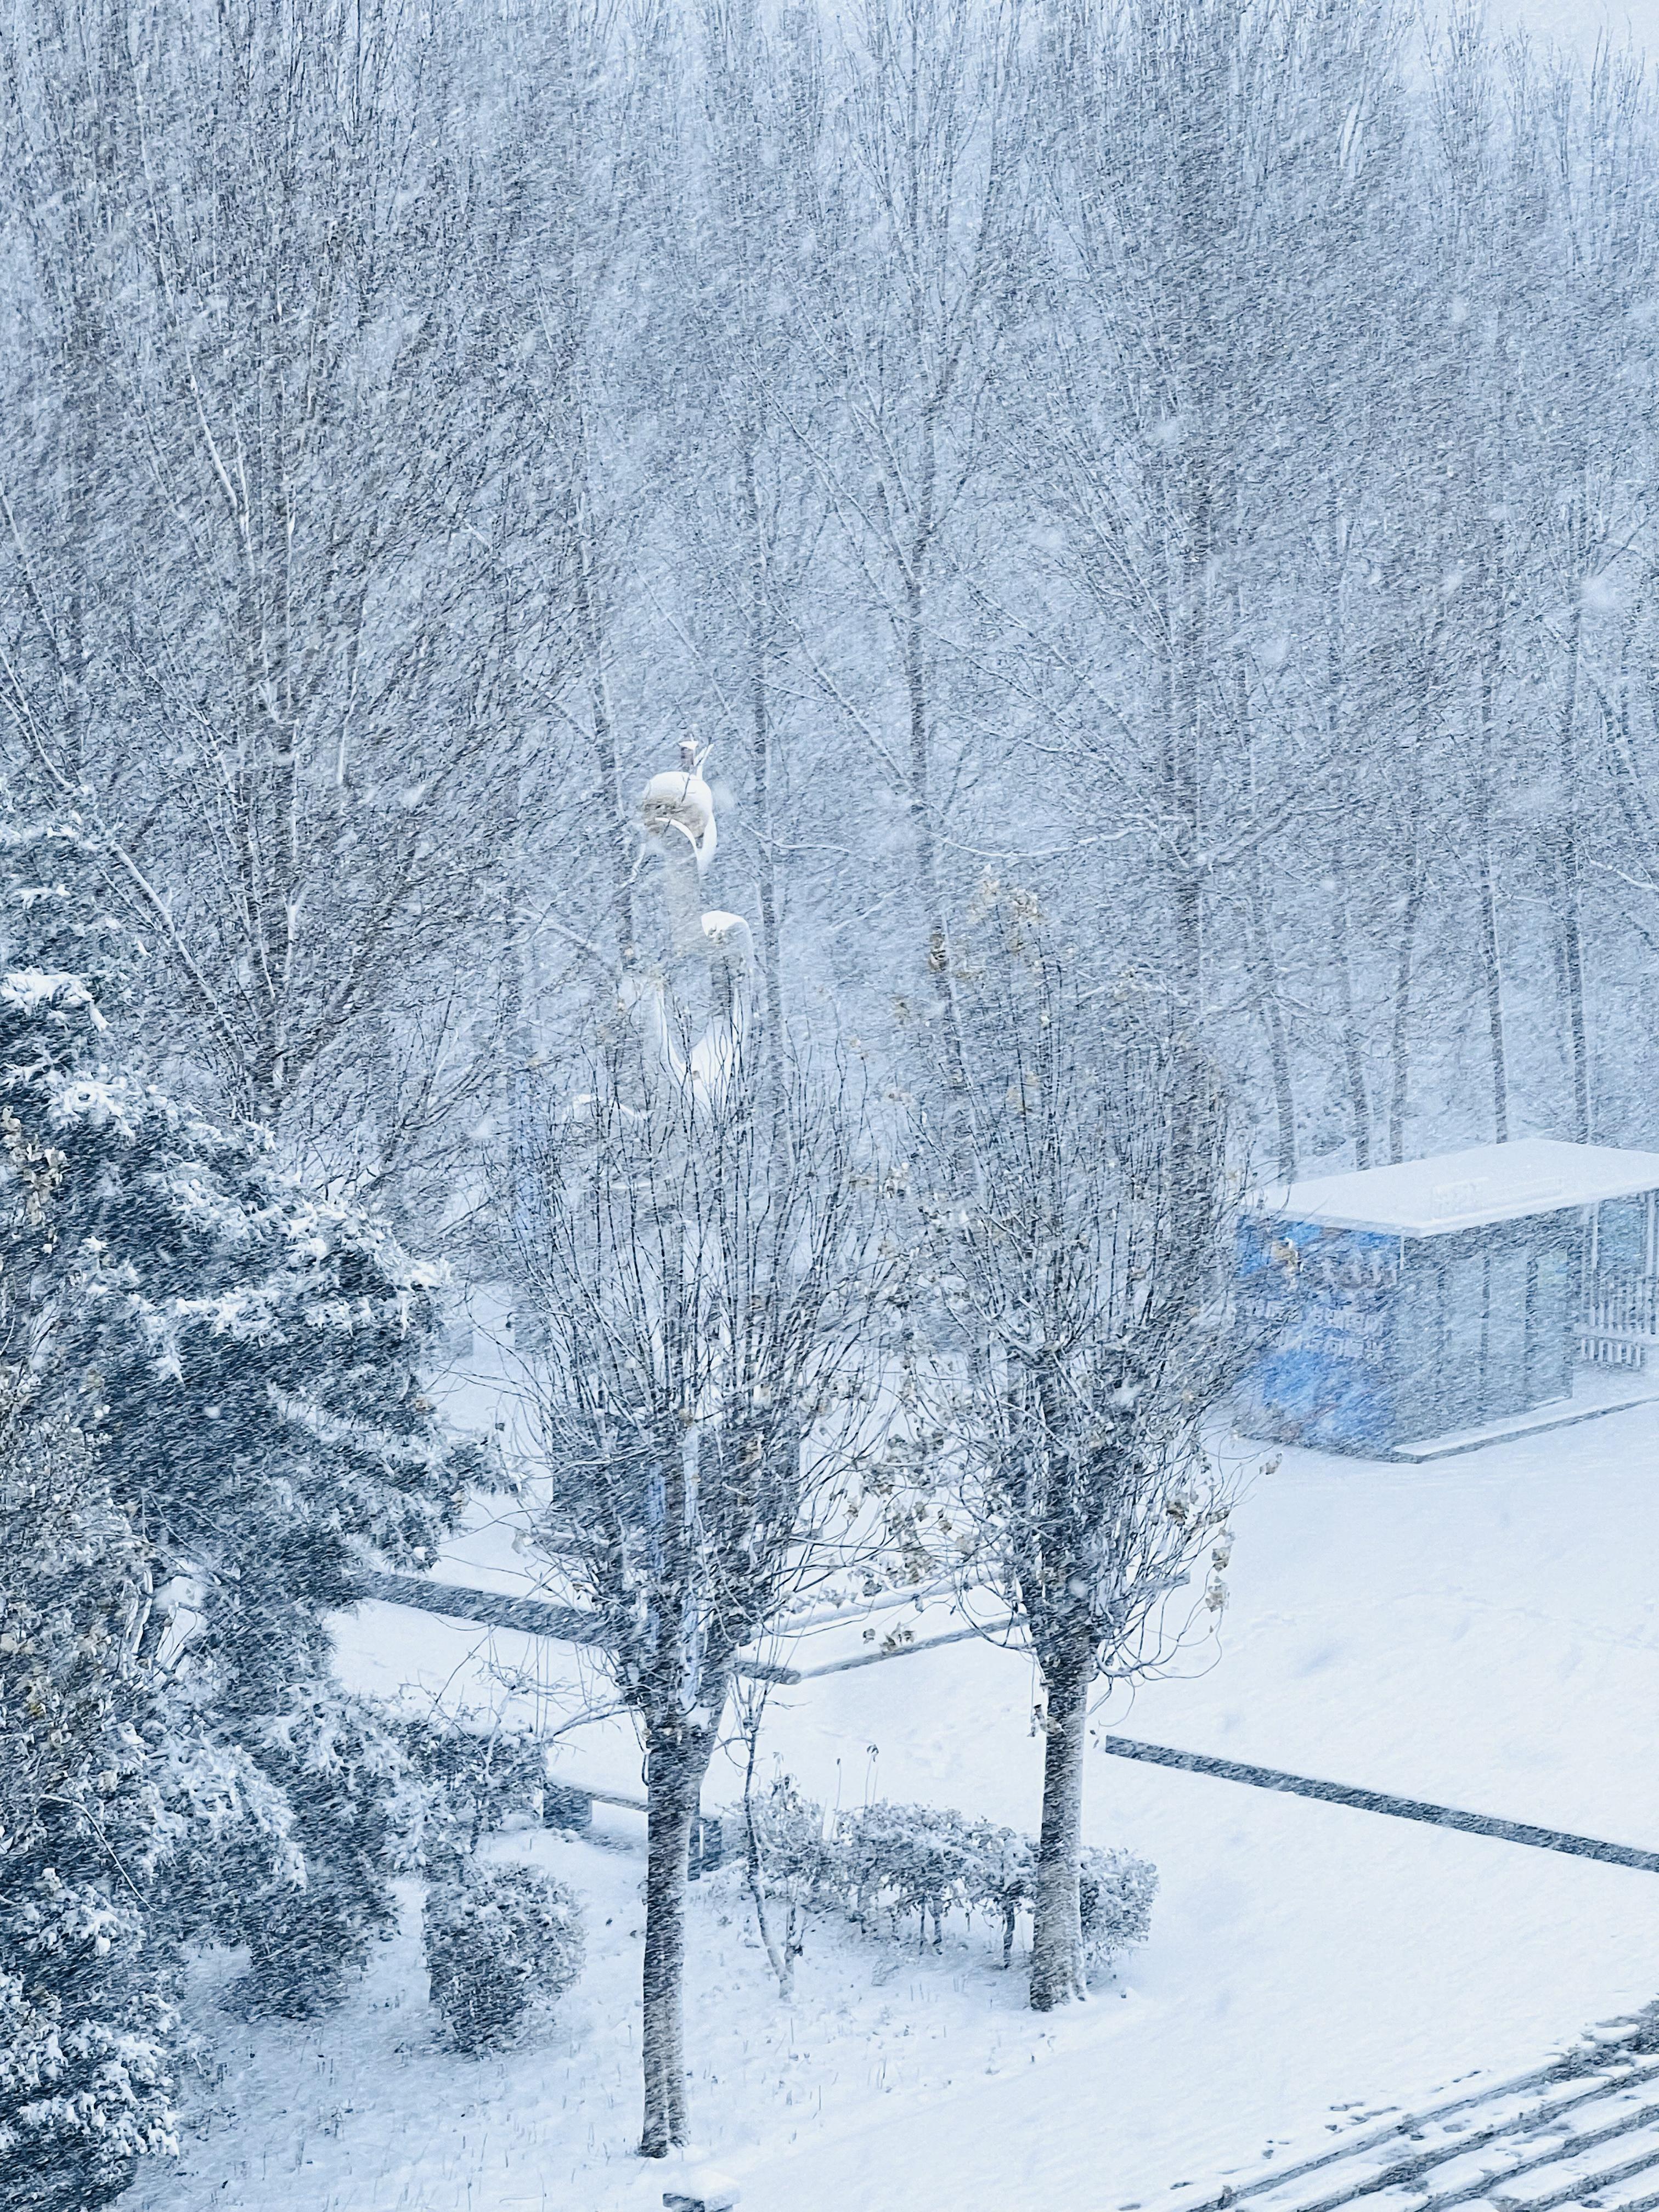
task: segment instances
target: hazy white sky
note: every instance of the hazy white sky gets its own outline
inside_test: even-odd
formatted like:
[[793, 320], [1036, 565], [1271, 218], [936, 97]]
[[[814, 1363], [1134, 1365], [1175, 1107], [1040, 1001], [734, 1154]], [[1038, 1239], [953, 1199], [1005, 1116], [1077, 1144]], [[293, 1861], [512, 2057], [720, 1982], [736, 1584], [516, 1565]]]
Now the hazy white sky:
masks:
[[1631, 35], [1659, 58], [1659, 0], [1489, 0], [1493, 24], [1523, 25], [1560, 40], [1589, 45], [1601, 30], [1611, 30], [1617, 40]]

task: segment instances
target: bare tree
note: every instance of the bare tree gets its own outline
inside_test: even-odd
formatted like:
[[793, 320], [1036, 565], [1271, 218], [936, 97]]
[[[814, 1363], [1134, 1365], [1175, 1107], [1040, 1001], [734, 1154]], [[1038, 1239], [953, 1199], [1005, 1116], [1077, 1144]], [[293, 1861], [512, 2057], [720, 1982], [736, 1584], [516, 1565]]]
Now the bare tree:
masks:
[[[1291, 206], [1303, 59], [1286, 11], [1224, 0], [1139, 0], [1121, 9], [1084, 1], [1052, 9], [1039, 160], [1050, 216], [1042, 231], [1044, 293], [1064, 305], [1034, 324], [1025, 441], [1040, 458], [1043, 502], [1064, 534], [1067, 593], [1079, 595], [1073, 653], [1092, 665], [1068, 747], [1085, 789], [1105, 771], [1118, 817], [1139, 826], [1141, 864], [1158, 888], [1156, 954], [1191, 1024], [1201, 1025], [1209, 997], [1215, 888], [1287, 820], [1300, 797], [1282, 751], [1260, 808], [1251, 738], [1239, 714], [1253, 707], [1249, 648], [1265, 563], [1262, 544], [1284, 520], [1270, 457], [1278, 397], [1291, 368], [1297, 322], [1284, 301], [1291, 275], [1277, 218]], [[1271, 1018], [1275, 994], [1258, 980], [1251, 994]], [[1258, 931], [1239, 933], [1254, 953]]]
[[526, 372], [536, 416], [529, 465], [537, 503], [561, 530], [570, 617], [570, 650], [552, 709], [582, 770], [560, 785], [538, 927], [572, 956], [583, 988], [638, 957], [633, 879], [634, 834], [626, 792], [643, 755], [636, 724], [656, 703], [648, 692], [655, 646], [641, 627], [658, 512], [689, 459], [665, 426], [673, 414], [682, 336], [671, 305], [678, 289], [670, 211], [684, 181], [685, 154], [676, 125], [683, 53], [672, 11], [614, 0], [574, 0], [528, 20], [538, 27], [524, 63], [540, 88], [541, 141], [527, 151], [553, 214], [535, 283], [538, 341]]
[[953, 1177], [936, 1141], [927, 1148], [933, 1187], [947, 1194], [927, 1207], [942, 1292], [960, 1347], [948, 1407], [963, 1446], [963, 1500], [976, 1534], [973, 1566], [996, 1577], [1022, 1624], [1044, 1684], [1046, 1742], [1030, 2002], [1043, 2010], [1086, 1995], [1079, 1893], [1087, 1705], [1096, 1681], [1131, 1680], [1157, 1664], [1185, 1625], [1172, 1602], [1208, 1561], [1202, 1603], [1215, 1612], [1224, 1603], [1230, 1493], [1206, 1456], [1201, 1425], [1233, 1376], [1227, 1335], [1218, 1314], [1234, 1201], [1222, 1101], [1211, 1079], [1193, 1097], [1196, 1056], [1168, 1034], [1084, 1003], [1024, 903], [1003, 898], [993, 910], [996, 945], [972, 994], [974, 1057], [962, 1122], [972, 1155], [972, 1195], [950, 1196]]
[[670, 521], [677, 555], [674, 594], [685, 615], [671, 614], [696, 664], [698, 704], [730, 733], [718, 749], [727, 777], [747, 784], [741, 835], [752, 858], [765, 1053], [775, 1061], [782, 1054], [787, 1000], [782, 948], [793, 753], [800, 716], [790, 696], [792, 648], [803, 625], [806, 581], [823, 549], [826, 500], [812, 469], [803, 466], [800, 441], [820, 427], [799, 282], [813, 251], [808, 182], [823, 158], [824, 79], [816, 25], [797, 14], [774, 30], [753, 0], [704, 0], [699, 52], [697, 130], [682, 163], [693, 184], [676, 213], [669, 258], [678, 282], [685, 433], [678, 501]]
[[868, 1382], [859, 1340], [866, 1315], [868, 1223], [855, 1118], [843, 1085], [795, 1069], [786, 1091], [781, 1146], [770, 1090], [739, 1056], [717, 1095], [664, 1079], [628, 1035], [597, 1052], [584, 1099], [548, 1113], [538, 1158], [539, 1204], [518, 1210], [523, 1272], [538, 1293], [543, 1346], [532, 1371], [550, 1490], [541, 1534], [553, 1570], [599, 1617], [605, 1662], [641, 1736], [649, 1810], [643, 1991], [644, 2155], [662, 2156], [687, 2136], [682, 2007], [687, 1845], [704, 1775], [725, 1723], [735, 1662], [804, 1583], [823, 1572], [841, 1524], [854, 1408]]
[[[113, 17], [94, 0], [35, 0], [10, 47], [14, 156], [33, 184], [23, 223], [34, 364], [45, 389], [95, 350], [96, 531], [60, 498], [58, 473], [37, 465], [9, 489], [3, 696], [18, 776], [96, 830], [109, 892], [159, 951], [170, 1027], [240, 1111], [275, 1126], [337, 1059], [360, 1062], [374, 1025], [428, 1012], [449, 944], [488, 912], [507, 714], [500, 612], [499, 520], [510, 469], [502, 368], [514, 357], [504, 322], [531, 318], [522, 255], [533, 232], [533, 196], [518, 188], [508, 113], [500, 143], [465, 121], [459, 36], [416, 36], [396, 4], [170, 0], [148, 17]], [[95, 161], [87, 163], [62, 115], [96, 114]], [[82, 257], [69, 293], [59, 270]]]
[[947, 820], [975, 765], [952, 703], [951, 671], [963, 661], [945, 636], [954, 568], [965, 560], [962, 529], [990, 457], [986, 426], [1015, 300], [1011, 280], [1024, 224], [1020, 145], [1027, 81], [1019, 65], [1017, 11], [1003, 3], [979, 9], [961, 0], [865, 0], [834, 60], [832, 81], [840, 95], [824, 143], [845, 143], [846, 156], [817, 179], [811, 214], [817, 244], [812, 283], [801, 286], [807, 329], [835, 404], [802, 444], [822, 480], [851, 563], [850, 588], [871, 615], [881, 689], [872, 711], [854, 713], [854, 726], [903, 810], [915, 862], [912, 896], [927, 1011], [944, 1033], [946, 1065], [959, 1081], [961, 1053], [946, 917], [949, 901]]

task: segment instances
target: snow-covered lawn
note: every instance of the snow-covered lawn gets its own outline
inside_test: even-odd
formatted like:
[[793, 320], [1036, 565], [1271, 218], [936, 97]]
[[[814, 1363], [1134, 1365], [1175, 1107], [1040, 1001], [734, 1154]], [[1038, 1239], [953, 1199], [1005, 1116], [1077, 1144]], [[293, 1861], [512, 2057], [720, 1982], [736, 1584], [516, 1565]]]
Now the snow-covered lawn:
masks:
[[[1085, 2008], [1038, 2021], [991, 1961], [992, 1931], [961, 1929], [942, 1958], [919, 1960], [826, 1926], [813, 1934], [793, 2014], [780, 2007], [731, 1887], [694, 1892], [690, 2004], [694, 2109], [702, 2142], [744, 2189], [744, 2212], [903, 2212], [1055, 2205], [1110, 2212], [1201, 2172], [1258, 2164], [1271, 2139], [1304, 2139], [1470, 2072], [1515, 2073], [1596, 2018], [1631, 2009], [1659, 1993], [1659, 1878], [1099, 1756], [1090, 1763], [1087, 1835], [1151, 1856], [1163, 1875], [1152, 1941]], [[1417, 1468], [1288, 1454], [1240, 1509], [1224, 1648], [1102, 1716], [1117, 1731], [1645, 1845], [1658, 1844], [1659, 1406]], [[349, 2013], [314, 2028], [245, 2029], [179, 2172], [151, 2173], [129, 2202], [148, 2212], [231, 2205], [461, 2212], [658, 2206], [667, 2176], [634, 2160], [641, 1824], [617, 1811], [590, 1844], [534, 1834], [501, 1841], [554, 1862], [588, 1900], [590, 1966], [550, 2027], [507, 2058], [465, 2062], [441, 2050], [427, 2007], [412, 1912]], [[1040, 1765], [1027, 1662], [971, 1643], [805, 1685], [776, 1697], [767, 1745], [813, 1796], [927, 1799], [1035, 1828]], [[343, 1626], [342, 1667], [365, 1688], [416, 1681], [458, 1703], [489, 1695], [490, 1664], [524, 1668], [555, 1711], [571, 1675], [568, 1653], [378, 1606]], [[571, 1737], [569, 1768], [592, 1782], [638, 1787], [637, 1754], [615, 1726]], [[858, 1648], [857, 1631], [836, 1630], [798, 1655], [808, 1665]], [[481, 1530], [458, 1577], [512, 1558]], [[714, 1802], [737, 1794], [736, 1775], [710, 1781]]]

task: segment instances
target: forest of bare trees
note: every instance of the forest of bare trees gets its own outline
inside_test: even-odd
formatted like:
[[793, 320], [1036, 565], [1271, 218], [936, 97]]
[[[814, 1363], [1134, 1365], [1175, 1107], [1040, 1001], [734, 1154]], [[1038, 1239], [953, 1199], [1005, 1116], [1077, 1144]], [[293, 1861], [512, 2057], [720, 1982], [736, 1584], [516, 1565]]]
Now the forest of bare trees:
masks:
[[1264, 1162], [1358, 1164], [1524, 1131], [1647, 1141], [1647, 961], [1658, 871], [1651, 475], [1659, 156], [1653, 88], [1616, 52], [1574, 65], [1459, 14], [1427, 30], [1390, 0], [1164, 0], [1018, 8], [883, 0], [852, 10], [399, 6], [29, 0], [8, 15], [0, 668], [11, 803], [70, 809], [97, 844], [109, 906], [137, 934], [155, 1055], [341, 1182], [458, 1222], [512, 1109], [513, 1067], [546, 1054], [634, 955], [629, 794], [689, 732], [743, 827], [718, 860], [722, 903], [753, 915], [772, 1033], [834, 1026], [901, 1066], [909, 1024], [952, 1027], [960, 914], [986, 875], [1030, 887], [1095, 975], [1133, 973], [1169, 996], [1231, 1075]]

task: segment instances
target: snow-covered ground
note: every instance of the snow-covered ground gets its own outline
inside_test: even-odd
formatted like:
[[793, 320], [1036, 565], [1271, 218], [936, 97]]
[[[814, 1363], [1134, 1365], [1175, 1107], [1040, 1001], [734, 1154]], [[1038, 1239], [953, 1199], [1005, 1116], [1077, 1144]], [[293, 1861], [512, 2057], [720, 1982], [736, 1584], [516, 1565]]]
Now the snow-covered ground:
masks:
[[[735, 1892], [714, 1883], [695, 1892], [690, 1996], [694, 2112], [702, 2145], [742, 2187], [744, 2212], [904, 2212], [1055, 2205], [1110, 2212], [1206, 2171], [1256, 2169], [1271, 2141], [1302, 2141], [1472, 2072], [1517, 2073], [1592, 2020], [1630, 2010], [1659, 1993], [1659, 1878], [1258, 1791], [1099, 1755], [1090, 1764], [1087, 1835], [1151, 1856], [1163, 1875], [1152, 1941], [1087, 2007], [1039, 2021], [992, 1961], [990, 1931], [961, 1930], [941, 1958], [914, 1959], [827, 1926], [814, 1932], [793, 2012], [780, 2007]], [[1659, 1689], [1659, 1406], [1418, 1468], [1286, 1453], [1241, 1506], [1224, 1644], [1101, 1716], [1117, 1731], [1651, 1847], [1659, 1843], [1659, 1778], [1650, 1750]], [[208, 2205], [465, 2212], [659, 2206], [668, 2176], [635, 2160], [641, 1824], [618, 1810], [587, 1844], [539, 1834], [500, 1841], [554, 1862], [588, 1899], [590, 1966], [550, 2027], [508, 2057], [466, 2062], [443, 2051], [428, 2017], [412, 1915], [348, 2013], [318, 2027], [245, 2029], [179, 2170], [150, 2173], [130, 2202], [143, 2212], [202, 2212]], [[985, 1646], [961, 1644], [777, 1693], [766, 1746], [813, 1796], [923, 1799], [1035, 1827], [1040, 1769], [1028, 1662]], [[456, 1705], [497, 1697], [503, 1668], [549, 1720], [574, 1701], [568, 1651], [373, 1605], [342, 1627], [343, 1669], [379, 1692], [412, 1683]], [[569, 1771], [593, 1783], [638, 1788], [638, 1753], [614, 1723], [568, 1738]], [[481, 1528], [457, 1547], [456, 1578], [512, 1580], [522, 1569], [500, 1530]], [[815, 1665], [860, 1647], [856, 1628], [815, 1636], [797, 1662]], [[712, 1802], [736, 1795], [736, 1774], [711, 1781]]]

